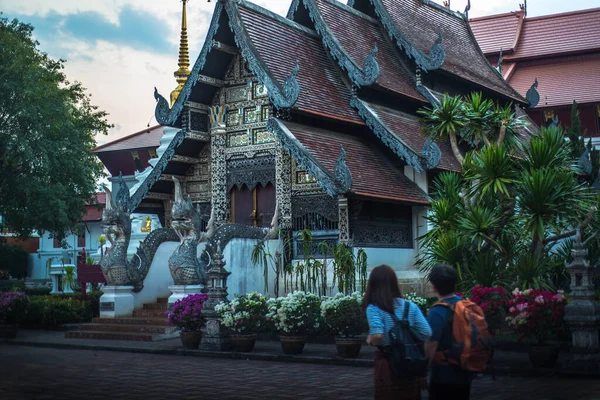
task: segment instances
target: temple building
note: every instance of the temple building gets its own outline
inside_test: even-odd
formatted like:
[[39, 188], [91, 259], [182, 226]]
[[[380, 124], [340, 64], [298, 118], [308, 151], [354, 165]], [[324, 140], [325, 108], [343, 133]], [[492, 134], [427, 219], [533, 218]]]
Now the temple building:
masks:
[[580, 113], [582, 128], [587, 130], [587, 134], [597, 146], [600, 142], [600, 8], [528, 18], [524, 7], [519, 11], [470, 19], [470, 24], [477, 40], [490, 63], [499, 67], [505, 80], [522, 95], [526, 95], [534, 81], [540, 97], [534, 97], [531, 103], [534, 107], [527, 110], [528, 115], [540, 126], [547, 125], [556, 120], [564, 126], [571, 125], [571, 108], [573, 101], [577, 101]]
[[[416, 279], [420, 276], [413, 266], [419, 251], [416, 238], [428, 231], [425, 217], [430, 184], [438, 172], [461, 169], [447, 142], [433, 143], [422, 134], [416, 111], [424, 107], [435, 107], [443, 93], [464, 94], [477, 91], [503, 104], [511, 102], [520, 115], [529, 103], [488, 61], [476, 41], [465, 14], [452, 11], [429, 0], [349, 0], [347, 5], [335, 0], [293, 0], [286, 18], [245, 0], [219, 0], [216, 4], [205, 42], [185, 82], [187, 45], [185, 4], [179, 69], [176, 73], [179, 85], [169, 101], [155, 90], [157, 131], [163, 132], [155, 156], [143, 172], [128, 158], [135, 180], [130, 190], [130, 212], [157, 214], [163, 225], [169, 226], [174, 189], [173, 177], [183, 182], [184, 194], [202, 209], [207, 222], [212, 209], [217, 225], [230, 222], [244, 225], [268, 226], [276, 213], [281, 229], [297, 232], [310, 228], [315, 242], [343, 243], [366, 250], [370, 267], [387, 262], [398, 272], [401, 279]], [[109, 154], [102, 155], [103, 150], [132, 152], [122, 144], [137, 140], [142, 134], [95, 150], [108, 167]], [[294, 247], [295, 257], [300, 257], [298, 242]], [[117, 166], [110, 173], [117, 175]]]

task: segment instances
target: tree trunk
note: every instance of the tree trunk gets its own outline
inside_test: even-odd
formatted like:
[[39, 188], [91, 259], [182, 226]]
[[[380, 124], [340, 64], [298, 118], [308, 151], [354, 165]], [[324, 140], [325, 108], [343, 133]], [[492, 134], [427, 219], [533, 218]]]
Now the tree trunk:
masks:
[[456, 132], [450, 132], [450, 135], [449, 133], [451, 147], [455, 157], [461, 165], [461, 167], [464, 162], [464, 158], [461, 153], [458, 147]]
[[507, 128], [507, 124], [504, 120], [501, 124], [499, 136], [497, 141], [497, 145], [501, 145], [505, 138]]

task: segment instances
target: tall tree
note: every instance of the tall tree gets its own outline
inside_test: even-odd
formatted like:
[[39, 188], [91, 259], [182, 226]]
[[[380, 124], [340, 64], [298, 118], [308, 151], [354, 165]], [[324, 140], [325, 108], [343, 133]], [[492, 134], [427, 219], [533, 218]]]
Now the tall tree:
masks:
[[103, 175], [103, 167], [91, 151], [96, 145], [95, 134], [106, 134], [111, 125], [106, 120], [107, 114], [92, 104], [80, 82], [70, 83], [63, 72], [64, 60], [53, 60], [38, 49], [39, 43], [31, 37], [34, 28], [30, 25], [0, 17], [0, 212], [6, 225], [21, 236], [27, 237], [35, 230], [42, 232], [48, 231], [59, 237], [74, 229], [85, 212], [85, 204], [94, 197], [96, 180]]

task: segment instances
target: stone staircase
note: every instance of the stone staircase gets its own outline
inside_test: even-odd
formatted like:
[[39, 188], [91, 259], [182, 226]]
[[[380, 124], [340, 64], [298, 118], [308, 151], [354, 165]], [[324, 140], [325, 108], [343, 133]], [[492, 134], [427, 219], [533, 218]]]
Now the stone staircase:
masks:
[[168, 325], [167, 317], [166, 313], [168, 305], [168, 298], [159, 298], [156, 303], [150, 303], [144, 304], [142, 309], [134, 310], [133, 316], [129, 317], [109, 318], [94, 318], [91, 323], [81, 324], [74, 330], [65, 332], [65, 338], [78, 339], [96, 339], [119, 340], [142, 341], [153, 341], [174, 338], [180, 336], [175, 328]]

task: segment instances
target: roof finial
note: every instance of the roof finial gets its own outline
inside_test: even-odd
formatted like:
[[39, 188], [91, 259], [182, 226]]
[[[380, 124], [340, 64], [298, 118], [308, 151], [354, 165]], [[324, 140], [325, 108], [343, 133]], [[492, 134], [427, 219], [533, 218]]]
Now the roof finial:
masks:
[[471, 7], [471, 5], [470, 0], [468, 0], [468, 2], [466, 6], [464, 12], [466, 21], [467, 19], [468, 21], [468, 14]]
[[185, 84], [190, 73], [189, 66], [190, 66], [188, 41], [187, 34], [187, 24], [186, 3], [190, 0], [182, 0], [183, 5], [182, 14], [181, 34], [180, 43], [178, 69], [174, 74], [175, 77], [178, 84], [177, 88], [171, 93], [171, 106], [174, 104]]
[[498, 72], [501, 74], [502, 74], [502, 70], [503, 54], [503, 49], [501, 48], [499, 55], [498, 63], [497, 68]]
[[450, 0], [444, 0], [443, 3], [444, 7], [448, 8], [449, 10], [450, 6]]
[[519, 5], [521, 10], [524, 11], [524, 15], [527, 16], [527, 0], [524, 0], [524, 3], [522, 3]]

